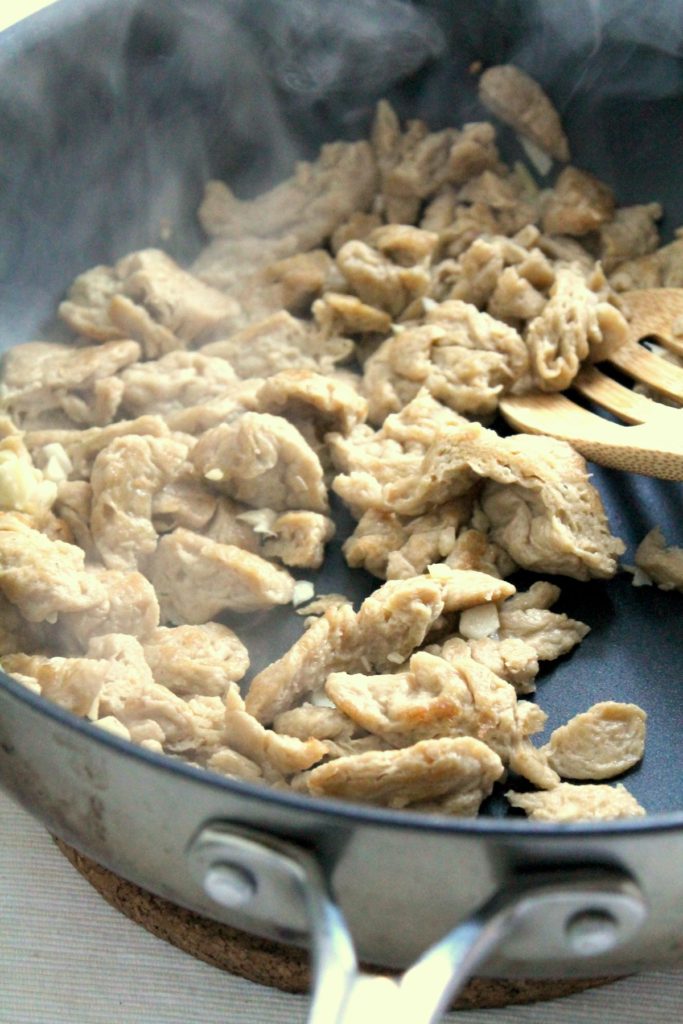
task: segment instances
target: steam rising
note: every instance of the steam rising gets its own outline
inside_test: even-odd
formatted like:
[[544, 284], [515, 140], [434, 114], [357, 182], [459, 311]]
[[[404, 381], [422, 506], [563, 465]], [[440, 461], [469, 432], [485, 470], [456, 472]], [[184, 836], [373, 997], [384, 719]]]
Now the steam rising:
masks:
[[574, 0], [554, 2], [531, 0], [524, 8], [527, 31], [509, 59], [518, 63], [532, 74], [547, 82], [559, 75], [571, 79], [571, 95], [599, 90], [602, 96], [626, 96], [653, 99], [680, 94], [683, 88], [683, 73], [677, 62], [665, 58], [679, 58], [683, 53], [683, 5], [675, 0]]
[[279, 13], [273, 24], [263, 23], [269, 38], [267, 57], [273, 80], [291, 92], [306, 94], [312, 100], [350, 90], [357, 94], [361, 90], [374, 97], [389, 90], [394, 83], [414, 72], [428, 60], [441, 56], [447, 46], [443, 32], [429, 14], [401, 0], [330, 0], [322, 4], [317, 0], [289, 0], [285, 5], [270, 5]]
[[35, 335], [75, 274], [96, 263], [109, 262], [128, 251], [163, 241], [178, 260], [190, 260], [200, 243], [195, 214], [205, 179], [224, 177], [240, 195], [252, 195], [290, 174], [295, 160], [314, 156], [323, 140], [366, 135], [375, 100], [390, 93], [403, 116], [424, 116], [434, 128], [480, 118], [475, 79], [466, 71], [472, 61], [517, 63], [545, 85], [564, 113], [576, 97], [664, 98], [682, 93], [683, 4], [666, 0], [504, 0], [488, 4], [460, 0], [237, 0], [86, 0], [53, 7], [14, 34], [15, 44], [0, 46], [0, 176], [4, 274], [0, 272], [0, 296], [6, 343]]

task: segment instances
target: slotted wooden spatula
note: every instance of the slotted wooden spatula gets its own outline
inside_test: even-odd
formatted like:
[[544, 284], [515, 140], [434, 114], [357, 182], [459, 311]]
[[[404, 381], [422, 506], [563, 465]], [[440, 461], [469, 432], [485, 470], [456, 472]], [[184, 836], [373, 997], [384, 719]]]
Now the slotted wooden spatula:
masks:
[[[592, 365], [585, 365], [572, 384], [573, 389], [622, 420], [628, 426], [613, 422], [591, 412], [560, 393], [535, 393], [504, 398], [500, 404], [501, 413], [511, 425], [524, 432], [545, 434], [567, 441], [587, 458], [602, 465], [666, 479], [683, 480], [683, 409], [669, 407], [637, 393], [617, 382]], [[630, 326], [629, 340], [608, 354], [605, 360], [638, 382], [683, 405], [683, 369], [667, 361], [638, 344], [642, 338], [652, 337], [670, 351], [683, 357], [683, 289], [646, 289], [624, 293], [621, 297]]]

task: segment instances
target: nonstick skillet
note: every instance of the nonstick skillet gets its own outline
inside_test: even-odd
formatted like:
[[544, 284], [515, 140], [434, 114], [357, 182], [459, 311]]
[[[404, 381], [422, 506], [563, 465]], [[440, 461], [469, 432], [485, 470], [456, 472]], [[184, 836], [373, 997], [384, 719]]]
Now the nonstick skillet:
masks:
[[[649, 817], [609, 824], [541, 825], [516, 817], [495, 794], [478, 820], [454, 820], [303, 798], [220, 777], [131, 746], [48, 704], [4, 676], [0, 677], [0, 781], [55, 834], [131, 881], [193, 910], [267, 937], [313, 947], [317, 969], [316, 1021], [362, 1019], [377, 991], [356, 975], [355, 957], [402, 969], [440, 942], [405, 979], [396, 1019], [431, 1020], [470, 971], [504, 977], [595, 976], [675, 963], [683, 946], [683, 780], [679, 740], [683, 729], [681, 595], [634, 587], [623, 573], [608, 583], [562, 581], [562, 609], [590, 624], [592, 633], [579, 649], [541, 678], [538, 695], [552, 728], [599, 700], [634, 701], [649, 712], [646, 758], [625, 780]], [[191, 257], [201, 243], [193, 215], [206, 177], [223, 177], [248, 196], [287, 175], [294, 158], [313, 156], [322, 141], [364, 135], [378, 97], [388, 95], [403, 117], [421, 116], [434, 128], [483, 117], [469, 65], [517, 62], [542, 82], [561, 109], [576, 163], [610, 183], [622, 204], [657, 200], [665, 206], [664, 238], [683, 222], [683, 115], [682, 4], [651, 4], [646, 18], [629, 5], [505, 3], [297, 2], [87, 2], [64, 0], [0, 38], [0, 318], [3, 347], [46, 334], [57, 302], [77, 272], [159, 241], [160, 223], [174, 225], [164, 244], [179, 261]], [[632, 547], [657, 523], [673, 543], [683, 543], [681, 486], [594, 468], [615, 531]], [[245, 635], [256, 671], [281, 653], [297, 635], [290, 616], [251, 620]], [[338, 547], [349, 524], [338, 508], [340, 535], [315, 586], [361, 598], [374, 586], [370, 578], [346, 568]], [[505, 156], [519, 155], [514, 134], [500, 131]]]

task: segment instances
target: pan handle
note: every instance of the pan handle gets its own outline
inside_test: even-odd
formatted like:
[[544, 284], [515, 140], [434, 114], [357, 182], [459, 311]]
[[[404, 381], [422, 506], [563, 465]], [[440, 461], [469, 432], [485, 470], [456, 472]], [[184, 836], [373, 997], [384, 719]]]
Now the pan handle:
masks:
[[351, 934], [322, 867], [313, 854], [297, 846], [251, 830], [216, 823], [203, 828], [188, 850], [190, 869], [212, 901], [225, 908], [241, 910], [255, 921], [279, 929], [282, 941], [308, 941], [312, 951], [313, 995], [308, 1024], [361, 1024], [381, 1013], [390, 1013], [396, 1024], [435, 1024], [472, 976], [512, 934], [516, 961], [575, 962], [610, 952], [636, 935], [647, 915], [647, 907], [635, 883], [621, 872], [600, 867], [527, 874], [509, 879], [501, 891], [435, 943], [400, 978], [370, 974], [360, 968]]

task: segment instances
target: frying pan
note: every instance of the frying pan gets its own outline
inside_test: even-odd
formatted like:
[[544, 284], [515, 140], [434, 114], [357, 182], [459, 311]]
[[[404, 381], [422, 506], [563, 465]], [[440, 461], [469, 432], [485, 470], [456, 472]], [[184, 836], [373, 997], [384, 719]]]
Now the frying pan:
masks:
[[[144, 751], [76, 719], [3, 676], [0, 680], [0, 782], [55, 834], [127, 879], [194, 911], [272, 939], [311, 947], [316, 971], [315, 1022], [363, 1020], [381, 996], [399, 1019], [432, 1021], [471, 971], [500, 977], [592, 976], [635, 971], [678, 961], [683, 947], [683, 831], [681, 595], [634, 588], [624, 573], [612, 581], [580, 584], [562, 580], [562, 609], [589, 623], [593, 631], [581, 647], [540, 678], [538, 700], [548, 712], [550, 730], [600, 699], [635, 701], [649, 712], [646, 759], [625, 781], [651, 814], [642, 820], [557, 826], [533, 823], [510, 812], [496, 793], [477, 820], [459, 820], [311, 799], [232, 780]], [[403, 117], [422, 116], [435, 128], [483, 117], [469, 64], [515, 61], [543, 82], [561, 109], [576, 163], [611, 183], [621, 204], [658, 200], [665, 206], [664, 237], [683, 221], [683, 65], [679, 52], [682, 5], [652, 3], [641, 17], [633, 5], [438, 2], [413, 6], [398, 0], [219, 2], [215, 0], [98, 3], [63, 0], [0, 39], [0, 201], [2, 346], [46, 335], [57, 302], [76, 273], [160, 240], [178, 260], [191, 258], [201, 242], [193, 217], [205, 178], [224, 177], [243, 195], [254, 194], [290, 172], [293, 159], [314, 156], [321, 142], [366, 134], [377, 97], [388, 95]], [[672, 542], [681, 542], [681, 486], [594, 469], [614, 530], [632, 547], [656, 523]], [[297, 634], [290, 614], [243, 622], [255, 670], [281, 654]], [[360, 599], [374, 586], [369, 577], [346, 570], [339, 547], [349, 522], [339, 507], [340, 535], [315, 585], [318, 592], [343, 590]], [[414, 963], [401, 984], [370, 982], [357, 967], [357, 958], [401, 970]], [[500, 131], [505, 157], [519, 154], [513, 133]]]

